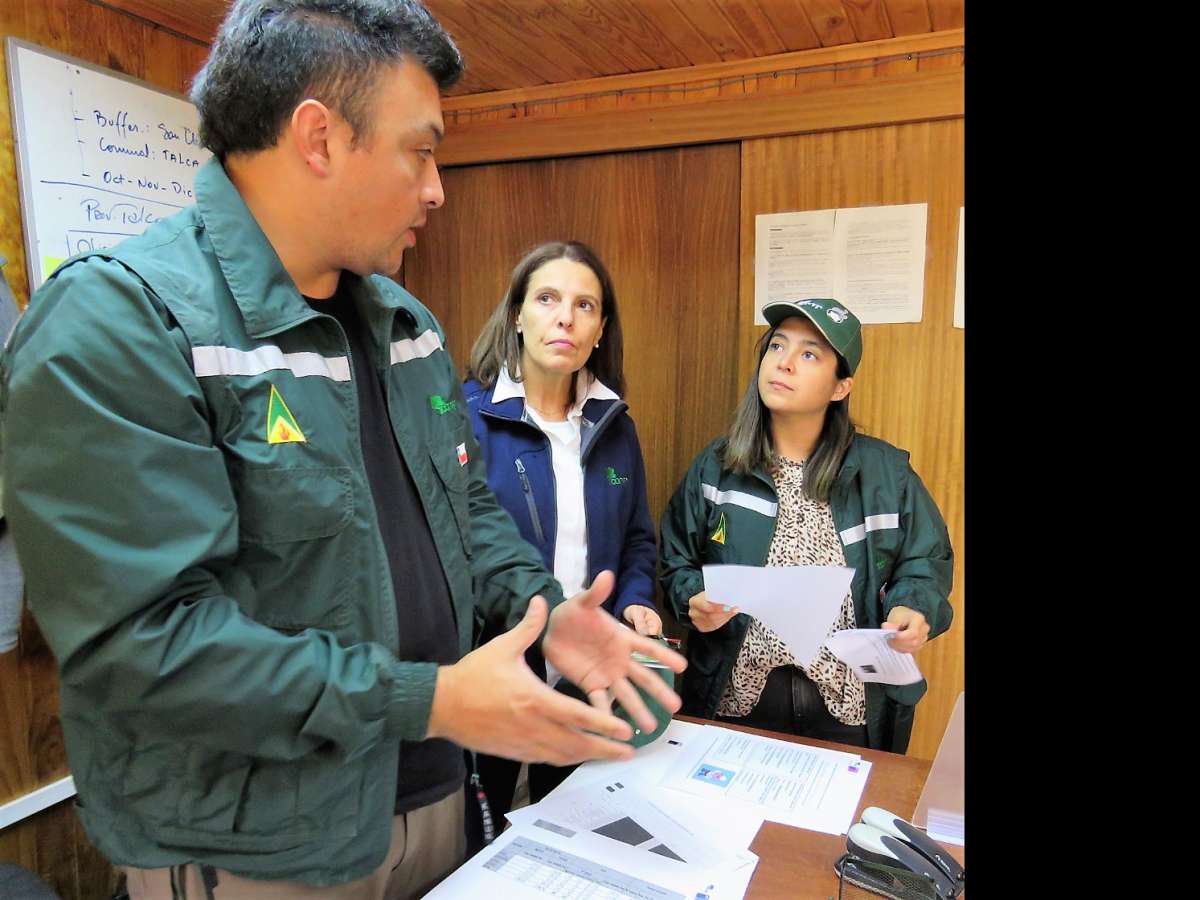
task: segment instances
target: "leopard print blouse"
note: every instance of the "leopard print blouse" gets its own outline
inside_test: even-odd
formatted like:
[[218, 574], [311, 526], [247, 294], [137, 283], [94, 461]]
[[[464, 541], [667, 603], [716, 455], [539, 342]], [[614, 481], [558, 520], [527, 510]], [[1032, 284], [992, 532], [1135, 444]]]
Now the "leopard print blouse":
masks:
[[[845, 565], [845, 559], [828, 502], [813, 501], [802, 492], [804, 463], [773, 455], [771, 469], [778, 496], [777, 524], [766, 562], [770, 566], [811, 565]], [[735, 664], [732, 676], [724, 690], [717, 711], [721, 716], [741, 717], [749, 714], [758, 701], [771, 670], [778, 666], [798, 664], [780, 637], [756, 618], [751, 618], [751, 623]], [[865, 724], [866, 703], [863, 683], [824, 646], [805, 673], [817, 686], [828, 710], [843, 725]], [[856, 628], [852, 594], [848, 592], [830, 632]]]

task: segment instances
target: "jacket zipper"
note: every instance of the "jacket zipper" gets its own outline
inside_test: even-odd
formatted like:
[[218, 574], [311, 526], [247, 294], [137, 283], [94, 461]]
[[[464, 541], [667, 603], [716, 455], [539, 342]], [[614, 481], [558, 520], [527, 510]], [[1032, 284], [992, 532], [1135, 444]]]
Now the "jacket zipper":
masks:
[[539, 544], [544, 544], [544, 535], [524, 465], [519, 457], [514, 460], [516, 469], [519, 477], [536, 536]]

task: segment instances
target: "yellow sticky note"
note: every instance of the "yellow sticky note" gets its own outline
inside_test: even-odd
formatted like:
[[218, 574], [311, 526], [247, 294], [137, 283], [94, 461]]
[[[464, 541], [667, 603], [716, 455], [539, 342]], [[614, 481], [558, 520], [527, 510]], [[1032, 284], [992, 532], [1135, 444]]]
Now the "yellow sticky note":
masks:
[[43, 279], [47, 278], [59, 265], [65, 261], [66, 257], [43, 256]]

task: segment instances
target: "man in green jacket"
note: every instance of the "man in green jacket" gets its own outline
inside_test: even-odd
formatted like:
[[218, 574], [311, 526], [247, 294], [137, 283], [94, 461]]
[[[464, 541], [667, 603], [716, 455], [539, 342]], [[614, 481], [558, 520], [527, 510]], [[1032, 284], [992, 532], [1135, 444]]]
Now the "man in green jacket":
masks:
[[[629, 654], [649, 652], [681, 672], [684, 660], [621, 626], [599, 608], [613, 584], [610, 572], [568, 601], [491, 494], [441, 328], [423, 305], [388, 278], [443, 195], [433, 154], [443, 132], [439, 93], [462, 73], [459, 50], [423, 7], [411, 0], [237, 0], [193, 89], [203, 143], [215, 154], [196, 174], [196, 204], [112, 249], [69, 260], [36, 293], [0, 361], [5, 507], [27, 577], [29, 603], [60, 664], [62, 722], [83, 825], [94, 844], [126, 873], [131, 897], [397, 897], [421, 895], [462, 859], [462, 747], [514, 758], [567, 764], [589, 758], [627, 758], [631, 728], [608, 710], [615, 697], [646, 727], [654, 726], [635, 685], [674, 711], [680, 700]], [[524, 664], [523, 651], [541, 636], [545, 656], [590, 695], [592, 707], [550, 690]], [[512, 630], [469, 653], [478, 619]]]

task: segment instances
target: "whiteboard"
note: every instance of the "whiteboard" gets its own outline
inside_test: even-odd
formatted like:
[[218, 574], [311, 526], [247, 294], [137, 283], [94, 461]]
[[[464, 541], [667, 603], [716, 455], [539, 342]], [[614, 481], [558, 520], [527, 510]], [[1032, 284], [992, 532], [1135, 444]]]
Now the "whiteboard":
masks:
[[181, 95], [165, 92], [145, 82], [9, 37], [6, 43], [11, 102], [30, 289], [35, 291], [62, 260], [81, 252], [109, 247], [192, 204], [195, 173], [211, 154], [199, 145], [197, 109]]

